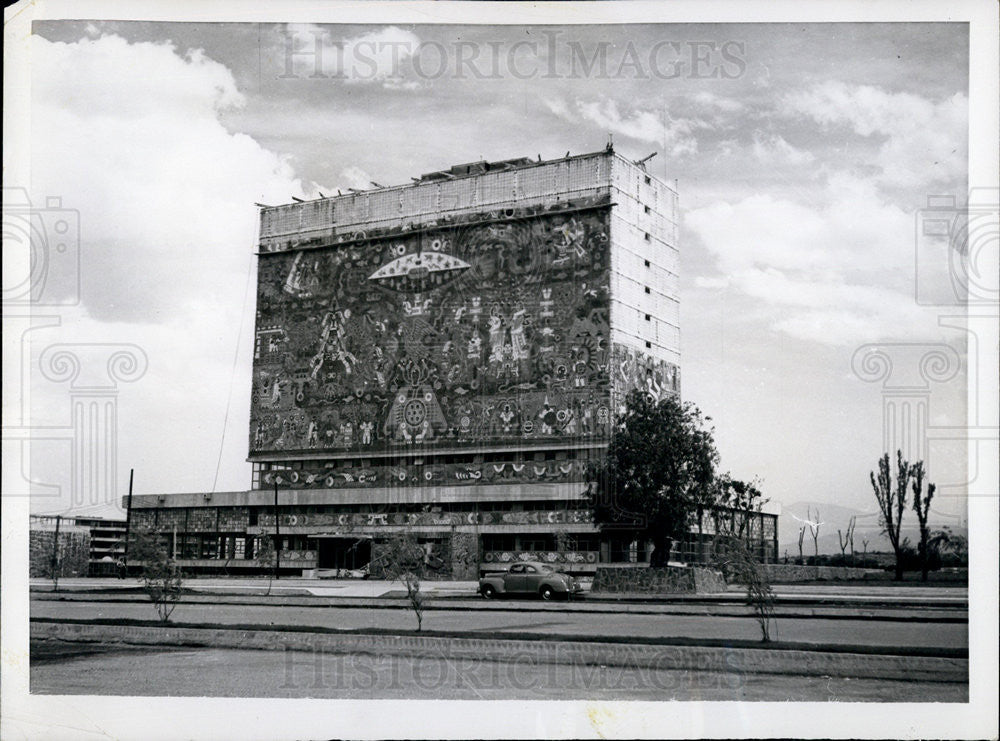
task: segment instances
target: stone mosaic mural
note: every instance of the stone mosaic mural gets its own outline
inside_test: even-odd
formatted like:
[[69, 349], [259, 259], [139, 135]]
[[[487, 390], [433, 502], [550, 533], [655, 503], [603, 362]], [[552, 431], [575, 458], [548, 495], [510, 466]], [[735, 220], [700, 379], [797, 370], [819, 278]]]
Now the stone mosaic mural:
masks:
[[[484, 220], [409, 232], [318, 249], [266, 254], [260, 256], [250, 438], [250, 453], [303, 450], [372, 451], [476, 445], [484, 440], [517, 442], [602, 438], [608, 434], [611, 420], [608, 336], [608, 208], [597, 204], [585, 208], [577, 207], [523, 218], [513, 212], [484, 215]], [[645, 384], [645, 369], [625, 354], [617, 362]], [[652, 381], [659, 386], [672, 382], [661, 374]]]
[[483, 555], [484, 564], [488, 570], [491, 566], [504, 569], [512, 563], [520, 561], [533, 561], [556, 565], [565, 564], [596, 564], [599, 559], [599, 554], [594, 551], [486, 551]]
[[[368, 532], [372, 528], [422, 526], [454, 527], [470, 525], [544, 525], [567, 524], [585, 525], [592, 522], [592, 514], [587, 510], [550, 510], [544, 511], [496, 512], [424, 512], [406, 513], [396, 512], [280, 514], [282, 528], [297, 527], [335, 528], [347, 531], [358, 529]], [[263, 531], [274, 530], [274, 513], [261, 513], [256, 528]]]
[[304, 468], [300, 470], [276, 470], [262, 473], [261, 479], [265, 489], [276, 483], [283, 488], [348, 488], [473, 485], [483, 483], [523, 483], [584, 481], [586, 462], [582, 460], [556, 460], [552, 461], [500, 462], [447, 464], [370, 466], [361, 468], [333, 469], [320, 466]]
[[629, 391], [640, 388], [657, 400], [668, 394], [680, 394], [680, 370], [678, 366], [654, 357], [650, 354], [619, 343], [613, 343], [610, 352], [609, 368], [610, 374], [612, 407], [615, 414], [623, 412], [625, 401]]

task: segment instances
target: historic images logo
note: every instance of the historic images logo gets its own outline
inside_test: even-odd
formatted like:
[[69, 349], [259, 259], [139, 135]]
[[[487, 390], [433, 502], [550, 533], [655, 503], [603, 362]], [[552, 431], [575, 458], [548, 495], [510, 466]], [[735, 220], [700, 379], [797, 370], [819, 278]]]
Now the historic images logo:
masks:
[[[42, 313], [78, 305], [81, 300], [81, 264], [80, 213], [63, 205], [61, 197], [46, 197], [44, 207], [34, 207], [25, 188], [3, 188], [3, 233], [4, 251], [3, 318], [6, 338], [5, 372], [17, 378], [9, 384], [21, 401], [4, 406], [3, 441], [18, 451], [4, 460], [16, 460], [28, 495], [53, 499], [54, 506], [107, 504], [117, 502], [118, 400], [119, 384], [137, 381], [146, 373], [147, 357], [139, 346], [127, 343], [44, 343], [44, 330], [58, 328], [64, 319], [59, 313]], [[34, 385], [36, 393], [44, 389], [44, 382], [68, 385], [69, 422], [65, 424], [39, 424], [27, 402]], [[54, 457], [44, 467], [33, 465], [32, 446], [35, 445], [35, 462], [43, 451]], [[69, 501], [63, 495], [63, 486], [53, 482], [62, 479], [70, 482]]]
[[29, 305], [37, 307], [76, 305], [80, 299], [80, 220], [78, 210], [64, 208], [60, 197], [48, 197], [44, 207], [33, 206], [25, 188], [3, 188], [3, 290], [2, 297], [4, 308]]
[[458, 80], [537, 79], [585, 79], [606, 80], [643, 79], [736, 79], [747, 70], [746, 43], [738, 40], [692, 40], [658, 39], [648, 43], [574, 39], [558, 29], [542, 29], [533, 38], [441, 41], [420, 39], [413, 33], [390, 27], [351, 39], [335, 39], [329, 29], [317, 26], [288, 26], [283, 34], [283, 66], [279, 79], [344, 80], [354, 82], [380, 81], [404, 85], [445, 78]]

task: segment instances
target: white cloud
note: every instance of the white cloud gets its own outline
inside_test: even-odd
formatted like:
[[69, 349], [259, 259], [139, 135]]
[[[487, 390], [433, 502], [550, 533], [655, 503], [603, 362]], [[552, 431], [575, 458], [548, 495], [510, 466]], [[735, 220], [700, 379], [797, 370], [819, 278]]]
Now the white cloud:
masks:
[[934, 183], [963, 182], [966, 176], [967, 149], [968, 98], [960, 93], [936, 102], [912, 93], [890, 93], [876, 87], [829, 81], [806, 91], [789, 94], [783, 100], [784, 108], [793, 114], [805, 116], [826, 127], [845, 125], [861, 137], [882, 137], [875, 163], [880, 169], [879, 180], [886, 185], [901, 187], [925, 187]]
[[565, 100], [561, 98], [547, 96], [542, 98], [543, 104], [548, 108], [550, 112], [557, 116], [565, 119], [572, 120], [573, 116]]
[[32, 190], [36, 203], [51, 195], [61, 196], [64, 207], [79, 210], [84, 304], [95, 317], [117, 320], [161, 320], [180, 309], [178, 303], [220, 294], [229, 287], [232, 274], [243, 274], [251, 255], [256, 217], [254, 202], [288, 202], [292, 196], [303, 197], [306, 190], [285, 158], [264, 148], [245, 134], [231, 133], [218, 121], [220, 112], [244, 102], [229, 70], [198, 52], [181, 55], [171, 44], [129, 43], [117, 36], [66, 44], [33, 39]]
[[345, 188], [368, 189], [372, 187], [372, 178], [366, 171], [356, 166], [352, 166], [345, 169], [341, 172], [341, 177]]
[[739, 101], [729, 98], [722, 97], [708, 91], [701, 91], [693, 96], [693, 100], [700, 105], [710, 108], [714, 108], [724, 112], [731, 113], [740, 111], [744, 109], [744, 105]]
[[[223, 112], [244, 103], [230, 70], [199, 52], [182, 53], [169, 43], [130, 43], [114, 35], [68, 43], [53, 43], [37, 36], [32, 39], [33, 93], [31, 155], [33, 201], [44, 204], [46, 196], [61, 196], [63, 208], [78, 210], [81, 236], [82, 305], [60, 311], [62, 325], [35, 336], [39, 350], [54, 342], [92, 343], [129, 342], [141, 346], [149, 359], [149, 373], [133, 387], [123, 387], [119, 412], [121, 448], [118, 460], [141, 461], [141, 491], [156, 491], [173, 486], [190, 490], [212, 486], [218, 443], [223, 427], [237, 339], [242, 343], [237, 378], [248, 378], [254, 300], [243, 301], [254, 260], [257, 211], [254, 202], [279, 203], [310, 194], [285, 157], [266, 149], [249, 136], [228, 131], [219, 118]], [[220, 488], [246, 488], [245, 450], [249, 401], [239, 380], [230, 414]], [[64, 386], [42, 383], [31, 402], [40, 409], [58, 410], [66, 402]]]
[[913, 221], [910, 215], [880, 198], [870, 183], [840, 175], [831, 178], [820, 197], [822, 205], [815, 206], [765, 194], [747, 196], [736, 203], [718, 202], [691, 211], [685, 217], [685, 224], [697, 234], [724, 273], [756, 267], [806, 271], [889, 270], [913, 264]]
[[697, 276], [694, 281], [695, 287], [706, 289], [725, 289], [730, 285], [730, 281], [728, 277], [710, 278], [701, 276]]
[[411, 90], [420, 86], [416, 81], [405, 81], [406, 63], [418, 53], [422, 41], [416, 34], [391, 25], [359, 36], [342, 39], [335, 38], [329, 29], [313, 24], [291, 24], [286, 27], [287, 37], [282, 43], [293, 45], [294, 53], [291, 58], [293, 74], [299, 77], [322, 75], [350, 83], [379, 83], [386, 89]]
[[796, 148], [779, 135], [773, 134], [768, 135], [758, 131], [754, 133], [753, 150], [755, 156], [765, 164], [772, 165], [789, 165], [794, 167], [808, 165], [815, 161], [815, 156], [810, 152]]
[[697, 139], [691, 133], [697, 125], [686, 119], [674, 119], [655, 111], [637, 110], [630, 115], [623, 115], [620, 111], [617, 102], [611, 99], [606, 99], [602, 102], [592, 101], [577, 101], [577, 108], [582, 118], [606, 130], [635, 140], [664, 145], [669, 155], [674, 157], [696, 153], [698, 149]]
[[937, 331], [913, 299], [913, 217], [880, 198], [872, 184], [839, 174], [831, 178], [817, 200], [819, 205], [777, 198], [767, 194], [749, 196], [734, 203], [718, 202], [689, 212], [684, 223], [711, 254], [722, 277], [705, 276], [695, 281], [695, 287], [707, 290], [730, 288], [751, 298], [773, 330], [800, 338], [832, 344], [868, 341], [890, 336], [909, 336], [914, 332]]

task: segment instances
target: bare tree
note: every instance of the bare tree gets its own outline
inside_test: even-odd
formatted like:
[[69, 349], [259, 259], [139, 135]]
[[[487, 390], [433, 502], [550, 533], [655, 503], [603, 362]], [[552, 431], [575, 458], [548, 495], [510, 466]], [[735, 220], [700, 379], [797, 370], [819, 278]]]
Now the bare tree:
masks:
[[818, 508], [815, 516], [816, 518], [815, 523], [812, 519], [810, 508], [807, 508], [807, 524], [811, 532], [812, 537], [814, 541], [814, 554], [818, 566], [818, 539], [821, 523], [819, 520], [820, 514]]
[[863, 550], [863, 565], [867, 567], [867, 547], [870, 541], [866, 538], [862, 538]]
[[806, 526], [802, 526], [799, 529], [798, 538], [799, 564], [804, 564], [803, 547], [804, 538]]
[[936, 484], [928, 483], [926, 495], [923, 494], [923, 482], [925, 475], [924, 465], [921, 460], [912, 467], [912, 490], [914, 495], [913, 508], [918, 518], [920, 540], [918, 548], [921, 564], [921, 581], [927, 581], [928, 577], [930, 552], [929, 545], [930, 532], [928, 526], [930, 505], [936, 489]]
[[905, 461], [900, 450], [897, 450], [897, 469], [895, 485], [892, 480], [888, 452], [879, 461], [879, 473], [877, 477], [873, 471], [869, 475], [880, 512], [880, 523], [892, 546], [895, 556], [895, 580], [899, 581], [903, 579], [902, 544], [900, 536], [902, 515], [906, 507], [907, 486], [912, 473], [909, 463]]
[[838, 540], [842, 554], [842, 560], [846, 565], [846, 551], [849, 544], [852, 549], [852, 562], [853, 560], [853, 533], [856, 521], [856, 517], [852, 516], [849, 521], [845, 534], [838, 528]]
[[850, 544], [851, 556], [851, 567], [855, 566], [855, 551], [854, 538], [856, 522], [856, 517], [852, 517], [851, 527], [850, 527], [848, 535]]

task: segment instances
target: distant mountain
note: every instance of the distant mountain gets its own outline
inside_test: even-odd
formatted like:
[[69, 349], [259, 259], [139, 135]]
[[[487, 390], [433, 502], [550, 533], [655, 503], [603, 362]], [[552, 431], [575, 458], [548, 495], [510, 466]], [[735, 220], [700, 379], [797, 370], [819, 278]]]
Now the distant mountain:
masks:
[[[783, 506], [778, 525], [778, 556], [783, 557], [786, 549], [790, 558], [798, 556], [798, 535], [800, 527], [806, 527], [802, 553], [806, 556], [815, 554], [810, 528], [806, 525], [807, 513], [811, 513], [812, 522], [821, 522], [817, 542], [820, 554], [837, 554], [841, 553], [838, 535], [838, 528], [845, 536], [851, 516], [856, 516], [854, 542], [855, 552], [863, 552], [863, 539], [868, 539], [867, 551], [891, 551], [891, 545], [887, 537], [882, 535], [878, 511], [873, 500], [871, 510], [862, 510], [829, 503], [801, 502]], [[919, 531], [915, 513], [908, 507], [904, 514], [902, 536], [909, 537], [914, 546], [919, 540]], [[956, 534], [967, 535], [966, 528], [951, 526]], [[932, 530], [940, 528], [943, 523], [931, 521]]]

